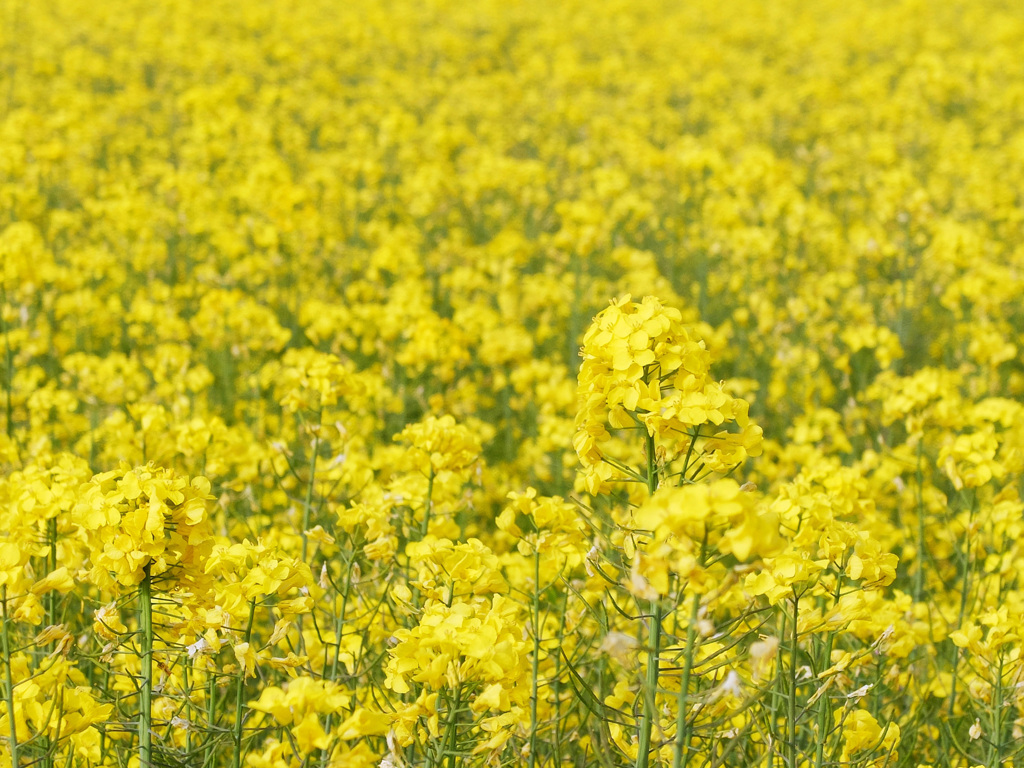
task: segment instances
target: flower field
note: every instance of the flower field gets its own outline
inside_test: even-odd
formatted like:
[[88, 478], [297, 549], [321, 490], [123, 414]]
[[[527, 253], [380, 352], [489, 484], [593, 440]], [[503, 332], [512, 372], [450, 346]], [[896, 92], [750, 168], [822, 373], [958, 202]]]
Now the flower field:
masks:
[[1024, 6], [1003, 0], [763, 0], [506, 1], [0, 0], [0, 768], [464, 768], [490, 766], [602, 768], [974, 768], [1024, 765], [1024, 237]]

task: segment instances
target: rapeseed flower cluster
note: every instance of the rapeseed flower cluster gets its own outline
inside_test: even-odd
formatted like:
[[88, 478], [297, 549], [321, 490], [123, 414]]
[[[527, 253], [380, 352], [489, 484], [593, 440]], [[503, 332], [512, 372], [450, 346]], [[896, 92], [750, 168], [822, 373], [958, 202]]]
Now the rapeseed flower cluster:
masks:
[[147, 577], [158, 577], [167, 573], [172, 578], [192, 584], [195, 577], [205, 571], [204, 563], [209, 556], [213, 541], [206, 510], [210, 489], [209, 481], [200, 477], [190, 481], [167, 470], [147, 466], [133, 469], [125, 467], [96, 475], [78, 491], [78, 500], [71, 512], [72, 521], [86, 534], [92, 567], [89, 577], [100, 587], [110, 587], [112, 581], [121, 586], [136, 586]]

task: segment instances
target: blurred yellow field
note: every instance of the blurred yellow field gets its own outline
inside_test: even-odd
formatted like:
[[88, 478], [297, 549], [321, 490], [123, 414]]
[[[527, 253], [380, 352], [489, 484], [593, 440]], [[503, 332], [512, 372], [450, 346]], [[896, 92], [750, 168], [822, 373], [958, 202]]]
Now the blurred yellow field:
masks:
[[1003, 0], [538, 2], [195, 0], [0, 0], [0, 768], [68, 768], [467, 768], [476, 766], [687, 768], [998, 768], [1023, 764], [1024, 476], [1024, 6]]

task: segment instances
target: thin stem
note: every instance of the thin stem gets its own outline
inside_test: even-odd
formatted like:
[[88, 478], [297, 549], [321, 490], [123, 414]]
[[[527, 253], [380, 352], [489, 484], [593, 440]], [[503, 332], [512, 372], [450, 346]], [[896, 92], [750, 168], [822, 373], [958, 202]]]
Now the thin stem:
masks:
[[[58, 534], [56, 517], [51, 517], [47, 522], [48, 559], [47, 563], [49, 572], [52, 572], [58, 568], [57, 555], [57, 540]], [[57, 590], [50, 590], [47, 597], [47, 616], [48, 624], [53, 625], [57, 624]]]
[[140, 706], [138, 720], [140, 768], [150, 768], [152, 761], [151, 729], [152, 721], [151, 699], [152, 693], [152, 659], [154, 636], [152, 616], [152, 589], [149, 563], [144, 568], [145, 575], [139, 587], [139, 621], [141, 640]]
[[5, 584], [0, 593], [0, 601], [3, 609], [2, 626], [2, 636], [5, 678], [6, 685], [4, 691], [10, 729], [9, 746], [12, 766], [19, 766], [19, 748], [17, 735], [15, 711], [13, 697], [13, 685], [11, 669], [10, 641], [9, 632], [9, 614], [7, 600], [7, 588]]
[[[192, 665], [191, 661], [187, 659], [182, 663], [182, 670], [183, 690], [190, 692], [193, 690], [194, 681], [190, 672]], [[191, 695], [185, 699], [182, 706], [187, 718], [194, 721], [196, 718], [196, 707]], [[185, 748], [187, 753], [191, 754], [193, 750], [193, 729], [190, 727], [185, 727], [185, 737], [186, 743]]]
[[424, 508], [424, 514], [420, 532], [420, 540], [423, 540], [427, 535], [429, 531], [429, 524], [432, 505], [432, 495], [435, 478], [435, 471], [433, 465], [431, 467], [428, 479], [428, 484]]
[[[778, 737], [778, 730], [779, 716], [778, 712], [779, 704], [783, 696], [783, 667], [781, 653], [775, 665], [775, 671], [772, 694], [769, 698], [770, 718], [770, 726], [773, 731], [771, 740], [768, 746], [767, 758], [765, 764], [769, 768], [773, 768], [775, 761], [776, 744], [780, 741]], [[779, 638], [785, 638], [787, 616], [784, 610], [779, 612]]]
[[[826, 730], [831, 709], [829, 705], [829, 698], [827, 692], [821, 695], [818, 704], [818, 728], [814, 764], [815, 768], [822, 768], [824, 764], [824, 751], [827, 738]], [[835, 635], [835, 631], [829, 631], [826, 637], [821, 666], [822, 670], [827, 669], [830, 664]], [[838, 605], [841, 593], [843, 573], [841, 571], [837, 577], [836, 590], [833, 597], [833, 605]], [[827, 680], [822, 682], [827, 685]]]
[[646, 477], [649, 494], [654, 494], [658, 487], [658, 476], [656, 458], [656, 447], [654, 437], [648, 433], [645, 436], [647, 471]]
[[[964, 569], [959, 612], [956, 629], [961, 629], [966, 615], [968, 598], [970, 589], [970, 579], [972, 566], [970, 533], [976, 506], [977, 495], [972, 495], [971, 505], [969, 513], [969, 519], [964, 541]], [[960, 657], [960, 648], [954, 645], [953, 652], [948, 714], [951, 719], [955, 713], [955, 707], [958, 669]]]
[[[660, 602], [657, 598], [651, 601], [651, 611], [648, 630], [649, 646], [647, 660], [646, 678], [644, 690], [643, 713], [640, 725], [638, 749], [635, 768], [645, 768], [649, 765], [651, 741], [654, 720], [657, 716], [656, 702], [658, 686], [660, 642], [662, 611]], [[647, 484], [649, 493], [653, 495], [657, 489], [658, 483], [654, 437], [648, 432], [645, 437], [647, 468]]]
[[695, 593], [692, 600], [691, 611], [687, 629], [686, 644], [684, 652], [684, 663], [677, 702], [677, 717], [676, 732], [673, 756], [673, 768], [686, 768], [689, 758], [689, 727], [686, 716], [688, 705], [688, 693], [693, 661], [697, 619], [701, 597]]
[[[551, 690], [550, 697], [554, 704], [554, 765], [562, 765], [563, 730], [566, 719], [562, 717], [562, 653], [554, 653], [555, 668], [551, 681]], [[598, 675], [600, 691], [600, 698], [603, 702], [605, 697], [603, 667], [605, 661], [602, 659]], [[569, 589], [562, 592], [562, 600], [559, 615], [566, 616], [569, 600]], [[559, 649], [565, 644], [565, 622], [560, 622], [557, 640]]]
[[651, 742], [654, 721], [657, 716], [657, 708], [656, 701], [658, 686], [659, 669], [660, 635], [662, 616], [661, 606], [658, 600], [652, 600], [651, 604], [652, 612], [650, 618], [648, 635], [650, 644], [648, 652], [646, 678], [644, 690], [643, 715], [641, 722], [636, 767], [645, 768], [649, 765]]
[[[240, 768], [242, 760], [242, 733], [243, 729], [242, 706], [244, 693], [246, 669], [244, 663], [241, 663], [236, 682], [235, 717], [233, 728], [233, 740], [234, 744], [233, 761], [233, 768]], [[248, 623], [245, 632], [243, 642], [247, 643], [251, 641], [252, 630], [256, 605], [256, 598], [250, 600]]]
[[695, 448], [696, 442], [700, 435], [700, 425], [696, 425], [694, 430], [684, 458], [683, 466], [679, 474], [683, 479], [684, 483], [686, 479], [686, 473], [689, 468], [691, 459]]
[[798, 653], [798, 623], [799, 597], [794, 590], [793, 605], [793, 613], [791, 630], [790, 669], [790, 684], [788, 702], [789, 707], [787, 748], [790, 768], [796, 768], [797, 764], [797, 675]]
[[[51, 768], [54, 764], [54, 757], [56, 753], [56, 746], [60, 744], [61, 736], [61, 726], [64, 721], [63, 717], [64, 693], [65, 689], [61, 688], [57, 694], [56, 700], [51, 708], [51, 712], [50, 716], [56, 720], [56, 726], [54, 736], [52, 741], [46, 736], [44, 743], [45, 754], [42, 763], [45, 768]], [[56, 715], [52, 714], [55, 707]]]
[[998, 768], [1001, 764], [1000, 756], [1002, 740], [1002, 722], [1001, 715], [1003, 692], [1002, 682], [1004, 663], [1003, 650], [998, 651], [999, 657], [998, 668], [996, 674], [994, 696], [990, 711], [991, 719], [991, 730], [989, 737], [990, 749], [988, 763], [989, 768]]
[[[306, 533], [310, 526], [310, 520], [314, 494], [315, 478], [319, 448], [319, 431], [313, 435], [310, 463], [310, 475], [305, 498], [303, 514], [303, 524], [301, 534], [302, 550], [302, 561], [307, 562], [308, 539]], [[322, 410], [318, 416], [318, 430], [322, 420]]]
[[[56, 517], [52, 517], [47, 520], [46, 528], [48, 548], [47, 571], [52, 573], [57, 567], [57, 522]], [[58, 624], [57, 613], [57, 600], [58, 594], [56, 590], [51, 590], [47, 593], [46, 600], [47, 625], [52, 626]], [[43, 768], [50, 768], [54, 765], [53, 757], [54, 753], [50, 748], [50, 742], [48, 737], [44, 737], [45, 746], [45, 756], [43, 760]], [[57, 735], [52, 744], [59, 744], [59, 726], [61, 719], [59, 712], [57, 719], [58, 725]], [[61, 708], [63, 704], [63, 697], [61, 696]]]
[[[428, 484], [424, 506], [423, 518], [419, 533], [419, 540], [421, 541], [428, 535], [430, 516], [432, 505], [432, 496], [435, 477], [435, 471], [432, 465], [430, 471], [428, 478]], [[418, 612], [421, 606], [421, 595], [418, 588], [413, 590], [413, 606], [415, 611]], [[406, 580], [407, 586], [411, 581], [411, 562], [407, 556], [405, 565], [406, 571]]]
[[926, 545], [924, 505], [923, 500], [923, 435], [917, 444], [917, 465], [915, 474], [917, 527], [917, 568], [915, 573], [914, 592], [914, 602], [920, 602], [923, 596], [925, 579], [925, 549]]
[[[322, 408], [317, 414], [317, 430], [313, 436], [310, 463], [310, 473], [304, 503], [301, 536], [301, 550], [302, 562], [307, 562], [308, 543], [307, 530], [309, 530], [313, 504], [315, 485], [315, 479], [319, 449], [319, 428], [322, 423]], [[305, 648], [305, 642], [303, 630], [304, 613], [298, 616], [297, 626], [300, 644]]]
[[455, 689], [454, 701], [450, 704], [442, 742], [442, 751], [438, 758], [437, 764], [441, 765], [446, 751], [448, 756], [448, 768], [454, 768], [457, 755], [457, 724], [458, 710], [460, 706], [462, 689], [461, 685]]
[[[334, 652], [330, 667], [329, 680], [337, 681], [337, 673], [340, 656], [340, 648], [343, 640], [344, 620], [347, 608], [348, 597], [351, 590], [352, 574], [355, 561], [355, 553], [353, 552], [348, 561], [345, 589], [342, 595], [340, 610], [335, 618], [335, 637]], [[321, 768], [326, 768], [329, 761], [330, 753], [329, 748], [321, 751]], [[326, 726], [325, 731], [329, 733], [331, 729], [333, 712], [328, 711], [326, 718]], [[325, 670], [326, 666], [326, 648], [325, 650]]]
[[532, 666], [531, 717], [529, 744], [529, 768], [535, 768], [536, 762], [538, 715], [540, 632], [540, 551], [534, 551], [534, 575], [535, 583], [532, 597], [533, 644]]
[[[217, 701], [216, 676], [212, 665], [207, 667], [207, 726], [213, 731], [216, 727]], [[215, 741], [211, 739], [206, 742], [205, 758], [203, 765], [210, 766], [214, 765], [215, 749]]]

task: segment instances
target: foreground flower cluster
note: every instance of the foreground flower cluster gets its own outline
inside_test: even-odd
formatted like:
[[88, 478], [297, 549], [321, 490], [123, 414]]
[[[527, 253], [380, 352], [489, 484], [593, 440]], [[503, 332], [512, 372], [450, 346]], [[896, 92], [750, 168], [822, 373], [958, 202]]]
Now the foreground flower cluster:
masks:
[[998, 0], [859, 2], [659, 2], [353, 2], [58, 0], [3, 5], [0, 28], [0, 768], [565, 766], [994, 768], [1024, 762], [1024, 502], [1024, 308], [1024, 206], [1024, 12]]

